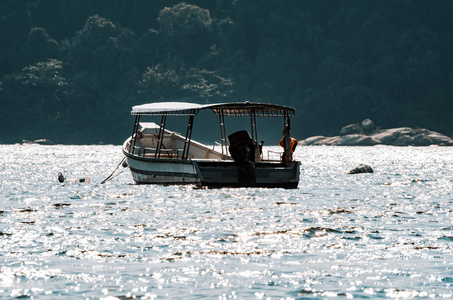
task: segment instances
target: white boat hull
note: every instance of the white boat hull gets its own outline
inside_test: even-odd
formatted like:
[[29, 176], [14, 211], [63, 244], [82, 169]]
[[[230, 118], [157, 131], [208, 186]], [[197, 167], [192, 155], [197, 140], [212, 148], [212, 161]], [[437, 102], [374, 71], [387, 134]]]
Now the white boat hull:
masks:
[[144, 159], [139, 157], [127, 156], [126, 160], [131, 172], [134, 181], [139, 184], [193, 184], [200, 185], [200, 179], [193, 164], [189, 161], [169, 159], [148, 158]]
[[165, 159], [160, 158], [145, 158], [126, 154], [126, 160], [130, 168], [133, 179], [137, 184], [160, 184], [164, 185], [181, 184], [192, 184], [202, 187], [264, 187], [273, 188], [277, 187], [286, 188], [297, 188], [299, 180], [299, 174], [300, 162], [293, 161], [289, 164], [274, 162], [256, 162], [254, 171], [255, 179], [253, 183], [240, 181], [238, 174], [238, 165], [233, 161], [197, 160]]

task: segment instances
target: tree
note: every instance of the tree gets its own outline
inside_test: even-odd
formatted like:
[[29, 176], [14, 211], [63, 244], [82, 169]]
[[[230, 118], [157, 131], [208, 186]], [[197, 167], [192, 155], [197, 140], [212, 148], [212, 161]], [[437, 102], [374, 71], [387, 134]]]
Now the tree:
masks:
[[24, 54], [30, 64], [31, 64], [51, 58], [57, 59], [59, 55], [58, 50], [59, 45], [57, 41], [51, 38], [43, 28], [39, 27], [33, 27], [30, 31]]
[[36, 136], [37, 133], [45, 134], [47, 138], [54, 138], [59, 132], [58, 128], [66, 107], [65, 91], [67, 84], [66, 78], [63, 75], [63, 66], [61, 61], [52, 59], [23, 68], [21, 72], [5, 76], [3, 79], [2, 89], [0, 91], [0, 96], [4, 101], [5, 106], [2, 111], [2, 123], [8, 126], [0, 126], [2, 131], [0, 135], [12, 139], [32, 139], [41, 138], [45, 136]]
[[210, 51], [210, 47], [212, 43], [212, 29], [211, 31], [212, 22], [210, 12], [195, 5], [187, 4], [183, 2], [172, 7], [167, 7], [160, 11], [158, 21], [160, 30], [159, 32], [164, 50], [172, 55], [177, 57], [188, 63], [193, 63], [200, 59]]
[[165, 68], [161, 63], [157, 65], [149, 68], [143, 75], [139, 85], [139, 98], [147, 99], [147, 101], [157, 101], [163, 99], [167, 100], [195, 99], [191, 101], [201, 101], [205, 102], [225, 100], [228, 96], [233, 97], [233, 83], [229, 80], [218, 75], [214, 72], [194, 68], [177, 70]]
[[77, 32], [76, 36], [73, 39], [64, 41], [64, 51], [66, 52], [68, 61], [71, 65], [71, 71], [77, 72], [82, 70], [100, 72], [106, 75], [106, 79], [114, 80], [120, 72], [122, 72], [130, 67], [133, 61], [133, 52], [131, 45], [135, 39], [135, 34], [131, 31], [122, 27], [118, 27], [110, 21], [97, 15], [89, 17], [81, 31]]

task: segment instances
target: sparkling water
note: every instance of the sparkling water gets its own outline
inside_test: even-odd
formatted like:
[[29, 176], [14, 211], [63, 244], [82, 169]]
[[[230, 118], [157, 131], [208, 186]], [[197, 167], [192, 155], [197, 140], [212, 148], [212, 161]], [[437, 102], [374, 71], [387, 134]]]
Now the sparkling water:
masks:
[[[453, 184], [453, 147], [298, 147], [294, 157], [302, 162], [299, 188], [294, 190], [246, 188], [200, 189], [190, 186], [135, 185], [128, 170], [120, 166], [118, 171], [125, 171], [106, 184], [100, 184], [115, 168], [122, 159], [121, 146], [71, 146], [1, 145], [0, 150], [0, 299], [18, 298], [53, 299], [57, 297], [79, 299], [102, 299], [209, 298], [230, 299], [371, 298], [431, 298], [452, 297], [453, 269], [453, 226], [452, 222]], [[369, 164], [375, 171], [371, 174], [346, 175], [348, 171], [362, 163]], [[69, 182], [61, 185], [56, 178], [61, 171]], [[90, 177], [91, 183], [70, 182], [83, 177]]]

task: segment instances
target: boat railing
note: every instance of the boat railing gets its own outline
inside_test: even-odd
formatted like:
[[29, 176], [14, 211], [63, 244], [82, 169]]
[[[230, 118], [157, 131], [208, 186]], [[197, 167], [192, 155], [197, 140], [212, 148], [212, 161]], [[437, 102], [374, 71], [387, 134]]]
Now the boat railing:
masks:
[[[144, 157], [155, 157], [157, 149], [153, 147], [148, 147], [141, 145], [142, 146], [134, 145], [131, 149], [130, 147], [130, 142], [128, 141], [125, 146], [125, 150], [127, 150], [130, 154], [139, 156]], [[182, 158], [183, 150], [184, 149], [174, 149], [170, 148], [170, 149], [161, 148], [160, 151], [159, 157], [163, 158], [180, 159]], [[129, 149], [130, 149], [132, 150], [130, 152]]]
[[267, 153], [267, 160], [280, 160], [283, 154], [283, 151], [268, 150]]
[[[164, 149], [160, 149], [159, 157], [163, 158], [167, 158], [178, 159], [182, 158], [183, 149], [176, 149], [176, 151], [173, 150], [175, 149]], [[147, 147], [143, 147], [143, 149], [139, 149], [138, 151], [133, 153], [139, 156], [146, 157], [155, 157], [157, 149], [155, 148]]]

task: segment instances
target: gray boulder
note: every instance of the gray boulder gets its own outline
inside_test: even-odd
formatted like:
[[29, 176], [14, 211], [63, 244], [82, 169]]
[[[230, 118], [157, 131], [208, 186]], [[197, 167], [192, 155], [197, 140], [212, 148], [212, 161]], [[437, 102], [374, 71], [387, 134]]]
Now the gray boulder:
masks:
[[350, 135], [343, 136], [338, 140], [337, 145], [342, 146], [372, 146], [380, 144], [382, 142], [370, 136], [359, 134], [352, 134]]
[[397, 138], [393, 145], [396, 146], [407, 146], [414, 145], [414, 144], [415, 141], [413, 137], [405, 135], [404, 135]]
[[363, 131], [362, 127], [358, 124], [352, 124], [342, 127], [339, 133], [340, 136], [343, 136], [353, 134], [359, 134], [363, 132]]
[[302, 142], [306, 145], [314, 145], [319, 141], [325, 139], [325, 137], [323, 136], [313, 136], [308, 138], [303, 141]]
[[443, 146], [453, 146], [453, 139], [450, 137], [430, 130], [419, 128], [414, 129], [409, 127], [403, 127], [387, 129], [376, 129], [372, 121], [367, 119], [360, 124], [352, 124], [342, 127], [338, 136], [331, 137], [317, 136], [308, 138], [305, 140], [300, 142], [300, 145], [322, 145], [345, 146], [370, 146], [379, 145], [402, 146], [428, 146], [432, 145]]
[[374, 137], [382, 142], [382, 144], [387, 145], [393, 145], [393, 144], [397, 138], [397, 134], [393, 133], [395, 132], [384, 131], [374, 135]]
[[416, 134], [418, 135], [414, 136], [415, 144], [417, 146], [428, 146], [432, 144], [433, 142], [429, 137], [425, 136], [422, 134]]
[[373, 121], [369, 119], [366, 119], [362, 121], [361, 125], [360, 125], [364, 132], [368, 134], [373, 132], [375, 129], [374, 123]]
[[33, 143], [44, 145], [49, 145], [53, 144], [53, 142], [49, 140], [45, 139], [36, 139], [38, 140], [34, 140]]
[[349, 174], [353, 174], [368, 173], [372, 173], [374, 172], [372, 168], [369, 165], [361, 164], [360, 165], [354, 168], [347, 173]]
[[429, 134], [426, 135], [426, 137], [431, 139], [433, 143], [433, 144], [441, 146], [453, 146], [453, 139], [452, 139], [449, 137], [439, 133], [430, 131]]

